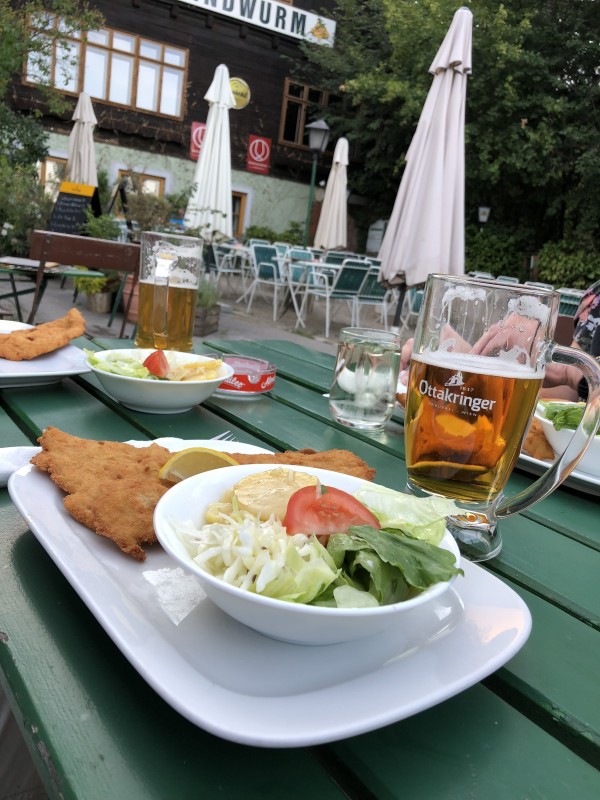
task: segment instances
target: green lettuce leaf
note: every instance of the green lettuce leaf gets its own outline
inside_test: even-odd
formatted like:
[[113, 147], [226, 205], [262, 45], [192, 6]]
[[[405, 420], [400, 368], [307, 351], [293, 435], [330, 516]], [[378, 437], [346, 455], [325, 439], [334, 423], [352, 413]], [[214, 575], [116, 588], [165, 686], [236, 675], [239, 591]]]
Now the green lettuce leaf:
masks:
[[149, 371], [143, 364], [133, 358], [114, 354], [109, 357], [103, 359], [99, 359], [94, 351], [84, 350], [88, 356], [88, 364], [102, 371], [127, 377], [159, 379], [152, 375]]
[[265, 596], [296, 603], [310, 603], [324, 591], [337, 577], [338, 571], [334, 563], [323, 546], [314, 538], [303, 549], [305, 555], [301, 555], [291, 542], [286, 551], [285, 566], [275, 578], [267, 583], [261, 594]]
[[[369, 526], [354, 526], [344, 535], [352, 541], [332, 543], [331, 539], [337, 539], [338, 533], [330, 538], [331, 550], [328, 543], [328, 549], [337, 565], [340, 553], [333, 553], [338, 547], [343, 547], [353, 555], [357, 552], [365, 549], [364, 545], [371, 549], [384, 562], [400, 571], [406, 584], [418, 590], [423, 590], [436, 583], [448, 581], [454, 575], [465, 573], [455, 565], [455, 557], [453, 553], [430, 543], [404, 536], [392, 529], [384, 529], [378, 530]], [[389, 575], [382, 576], [382, 586], [390, 579]], [[352, 576], [356, 577], [356, 569]], [[365, 562], [361, 559], [360, 566]], [[344, 568], [349, 569], [345, 563]]]
[[454, 501], [437, 496], [419, 498], [380, 486], [372, 487], [366, 485], [354, 494], [355, 498], [369, 508], [384, 528], [399, 529], [411, 537], [429, 542], [437, 546], [443, 538], [446, 528], [446, 517], [453, 514], [460, 513]]
[[581, 421], [584, 412], [585, 404], [575, 403], [567, 403], [549, 402], [542, 404], [544, 409], [544, 416], [552, 422], [555, 429], [558, 431], [564, 428], [575, 430]]

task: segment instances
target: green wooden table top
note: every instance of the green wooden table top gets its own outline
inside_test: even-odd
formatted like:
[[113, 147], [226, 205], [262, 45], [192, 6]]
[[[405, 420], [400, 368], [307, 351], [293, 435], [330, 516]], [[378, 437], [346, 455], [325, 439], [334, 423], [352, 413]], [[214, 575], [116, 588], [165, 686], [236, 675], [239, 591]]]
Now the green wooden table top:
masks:
[[[484, 681], [446, 701], [405, 720], [376, 731], [329, 744], [303, 748], [272, 750], [241, 745], [217, 738], [185, 720], [148, 686], [97, 622], [17, 512], [6, 490], [0, 490], [0, 679], [50, 797], [64, 800], [223, 798], [400, 798], [439, 799], [590, 798], [600, 797], [600, 690], [598, 685], [600, 537], [597, 496], [563, 487], [531, 510], [502, 522], [503, 552], [485, 567], [515, 590], [528, 605], [534, 622], [531, 637], [515, 657]], [[93, 375], [84, 375], [42, 388], [0, 390], [0, 434], [2, 446], [33, 443], [44, 428], [51, 424], [79, 437], [120, 440], [160, 437], [208, 438], [228, 429], [241, 441], [278, 450], [306, 447], [351, 449], [377, 469], [377, 481], [401, 490], [406, 477], [402, 425], [393, 421], [383, 436], [374, 439], [332, 423], [326, 400], [333, 358], [285, 341], [239, 342], [211, 339], [200, 349], [260, 356], [276, 364], [278, 372], [273, 391], [252, 401], [213, 398], [188, 413], [162, 416], [129, 411], [106, 396]], [[534, 478], [517, 468], [507, 490], [514, 494]], [[93, 348], [131, 346], [128, 340], [78, 341]]]

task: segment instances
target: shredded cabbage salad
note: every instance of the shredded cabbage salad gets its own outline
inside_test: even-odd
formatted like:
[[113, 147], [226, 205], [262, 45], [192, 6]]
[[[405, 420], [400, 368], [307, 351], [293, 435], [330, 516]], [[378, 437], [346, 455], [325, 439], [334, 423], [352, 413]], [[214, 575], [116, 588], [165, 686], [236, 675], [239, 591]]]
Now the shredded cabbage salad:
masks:
[[264, 522], [247, 512], [226, 517], [227, 523], [210, 523], [198, 531], [189, 522], [189, 527], [179, 529], [195, 562], [208, 573], [242, 589], [253, 591], [264, 595], [294, 602], [309, 603], [327, 586], [334, 580], [339, 571], [327, 551], [316, 538], [300, 534], [289, 536], [281, 522], [273, 517]]

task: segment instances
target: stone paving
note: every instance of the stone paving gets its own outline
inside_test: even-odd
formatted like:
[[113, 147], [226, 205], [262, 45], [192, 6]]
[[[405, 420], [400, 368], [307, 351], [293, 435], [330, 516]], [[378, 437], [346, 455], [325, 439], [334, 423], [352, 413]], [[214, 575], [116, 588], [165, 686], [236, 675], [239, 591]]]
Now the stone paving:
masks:
[[[343, 302], [336, 302], [329, 338], [325, 338], [325, 307], [323, 302], [313, 303], [307, 322], [307, 329], [295, 329], [296, 315], [291, 307], [274, 323], [272, 319], [272, 300], [270, 294], [261, 295], [257, 292], [250, 314], [246, 312], [245, 304], [236, 302], [242, 291], [240, 284], [223, 282], [221, 288], [221, 308], [219, 328], [217, 332], [210, 335], [214, 338], [259, 340], [264, 339], [282, 339], [296, 342], [322, 352], [335, 354], [339, 330], [350, 325], [351, 318], [349, 306]], [[73, 302], [73, 287], [70, 281], [61, 289], [61, 279], [50, 278], [36, 318], [37, 323], [51, 320], [63, 316], [74, 304], [86, 318], [86, 334], [95, 337], [118, 337], [122, 322], [122, 313], [118, 312], [111, 326], [108, 326], [109, 314], [93, 312], [86, 306], [86, 295], [80, 294]], [[378, 311], [370, 306], [361, 311], [361, 326], [383, 328]], [[1, 305], [0, 311], [5, 318], [15, 318], [14, 303], [4, 300]], [[21, 297], [23, 319], [27, 318], [31, 305], [32, 294]], [[134, 326], [127, 324], [125, 332], [126, 337], [131, 334]]]

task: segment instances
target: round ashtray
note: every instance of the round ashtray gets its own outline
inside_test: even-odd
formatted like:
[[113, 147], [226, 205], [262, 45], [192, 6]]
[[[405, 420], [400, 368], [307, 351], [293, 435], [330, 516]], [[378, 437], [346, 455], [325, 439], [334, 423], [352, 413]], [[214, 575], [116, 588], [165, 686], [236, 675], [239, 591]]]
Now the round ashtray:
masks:
[[216, 395], [239, 398], [253, 397], [263, 394], [273, 388], [276, 374], [276, 367], [268, 361], [239, 355], [222, 355], [222, 361], [233, 368], [235, 374], [222, 382], [214, 393]]

